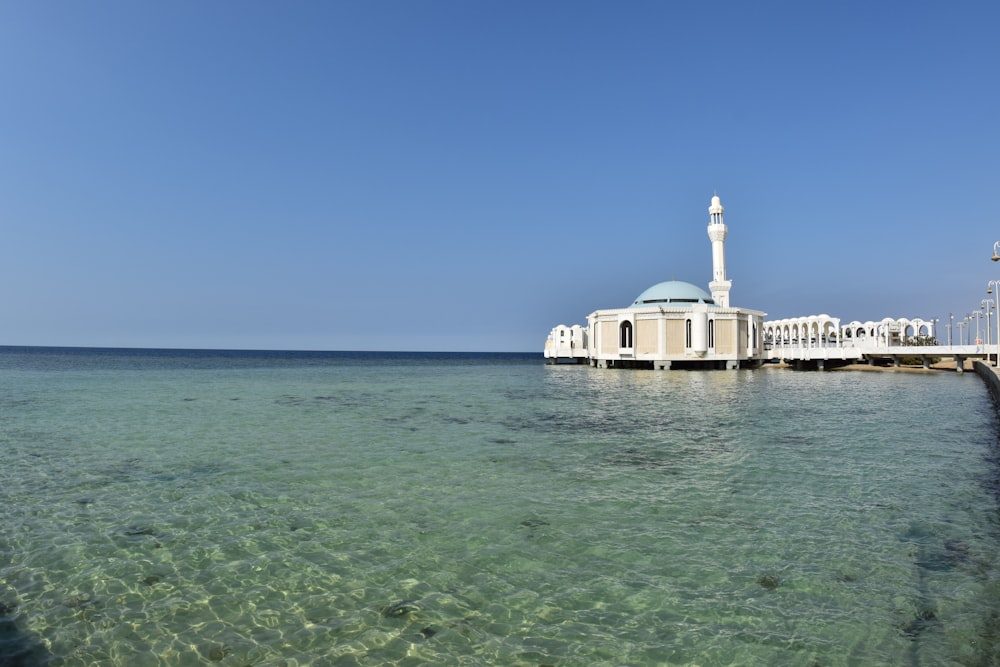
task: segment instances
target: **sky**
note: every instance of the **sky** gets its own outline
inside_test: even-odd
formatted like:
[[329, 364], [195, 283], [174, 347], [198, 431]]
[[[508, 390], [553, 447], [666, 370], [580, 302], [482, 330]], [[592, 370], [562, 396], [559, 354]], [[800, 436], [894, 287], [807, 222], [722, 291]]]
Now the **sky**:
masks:
[[765, 311], [770, 319], [825, 313], [846, 321], [904, 317], [959, 319], [980, 308], [989, 280], [1000, 279], [1000, 264], [989, 261], [1000, 232], [996, 201], [1000, 192], [1000, 3], [991, 1], [631, 2], [482, 0], [234, 1], [0, 0], [0, 345], [341, 350], [540, 351], [555, 324], [583, 324], [593, 310], [628, 306], [647, 286], [678, 279], [706, 288], [712, 276], [707, 207], [716, 192], [726, 209], [726, 258], [732, 305]]

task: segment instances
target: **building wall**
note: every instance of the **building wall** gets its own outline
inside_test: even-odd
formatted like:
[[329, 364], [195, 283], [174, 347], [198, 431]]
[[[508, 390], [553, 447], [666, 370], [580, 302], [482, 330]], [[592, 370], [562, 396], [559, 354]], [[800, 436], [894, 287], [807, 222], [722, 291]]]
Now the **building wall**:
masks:
[[636, 354], [655, 354], [658, 350], [658, 343], [657, 339], [658, 329], [658, 324], [656, 319], [651, 320], [637, 320], [635, 334], [635, 350]]
[[679, 319], [671, 319], [666, 321], [666, 355], [683, 355], [685, 350], [685, 318]]
[[615, 321], [604, 321], [599, 323], [601, 328], [600, 335], [600, 352], [604, 355], [617, 355], [619, 349], [618, 344], [619, 340], [618, 323]]
[[[621, 309], [596, 311], [589, 316], [586, 339], [590, 347], [588, 356], [596, 360], [665, 360], [710, 362], [761, 357], [760, 346], [754, 353], [748, 353], [750, 338], [748, 324], [763, 321], [760, 313], [729, 308], [726, 312], [715, 312], [696, 309], [684, 310], [668, 310], [660, 308], [643, 312], [635, 309]], [[709, 316], [713, 319], [715, 345], [712, 349], [698, 348], [699, 320], [702, 324], [700, 334], [705, 337]], [[633, 347], [626, 349], [619, 348], [621, 323], [627, 320], [632, 324]], [[692, 319], [692, 345], [686, 348], [686, 321]], [[701, 340], [701, 345], [705, 346], [706, 340]]]
[[715, 319], [715, 353], [721, 355], [732, 355], [736, 353], [736, 320]]

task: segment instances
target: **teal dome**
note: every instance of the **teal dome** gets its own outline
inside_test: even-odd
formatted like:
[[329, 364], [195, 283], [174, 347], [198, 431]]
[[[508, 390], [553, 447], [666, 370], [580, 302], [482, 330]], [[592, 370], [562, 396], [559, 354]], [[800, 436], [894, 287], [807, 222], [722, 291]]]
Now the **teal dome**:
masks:
[[701, 303], [715, 305], [714, 301], [708, 293], [693, 284], [679, 281], [665, 281], [657, 284], [649, 288], [639, 295], [630, 307], [635, 308], [657, 305], [680, 307]]

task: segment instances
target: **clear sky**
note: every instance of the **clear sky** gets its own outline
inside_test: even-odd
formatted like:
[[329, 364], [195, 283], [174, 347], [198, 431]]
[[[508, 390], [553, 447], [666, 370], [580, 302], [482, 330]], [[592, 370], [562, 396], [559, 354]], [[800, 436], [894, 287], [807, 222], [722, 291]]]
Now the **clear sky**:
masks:
[[311, 349], [540, 351], [551, 326], [580, 323], [595, 309], [627, 306], [650, 284], [677, 278], [707, 288], [712, 270], [707, 207], [715, 191], [726, 208], [728, 271], [733, 305], [763, 310], [772, 318], [825, 313], [847, 320], [965, 315], [981, 304], [988, 279], [1000, 279], [1000, 264], [988, 261], [1000, 233], [1000, 2], [841, 1], [835, 2], [649, 2], [408, 0], [178, 2], [2, 0], [0, 4], [0, 344]]

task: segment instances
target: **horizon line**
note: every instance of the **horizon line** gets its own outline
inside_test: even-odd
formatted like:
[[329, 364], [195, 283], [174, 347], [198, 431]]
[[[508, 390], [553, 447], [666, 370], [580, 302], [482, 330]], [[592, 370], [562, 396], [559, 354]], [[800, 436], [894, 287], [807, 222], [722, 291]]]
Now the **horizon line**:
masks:
[[92, 350], [129, 350], [138, 351], [142, 350], [210, 352], [292, 352], [315, 353], [389, 353], [428, 354], [534, 354], [543, 355], [543, 351], [519, 351], [513, 350], [501, 351], [479, 350], [425, 350], [403, 349], [394, 350], [384, 349], [317, 349], [295, 348], [207, 347], [162, 347], [107, 345], [50, 345], [0, 344], [0, 349], [19, 348], [39, 349]]

